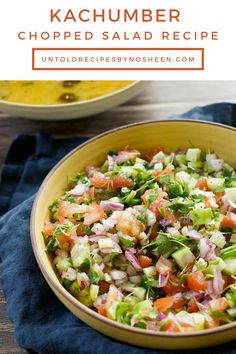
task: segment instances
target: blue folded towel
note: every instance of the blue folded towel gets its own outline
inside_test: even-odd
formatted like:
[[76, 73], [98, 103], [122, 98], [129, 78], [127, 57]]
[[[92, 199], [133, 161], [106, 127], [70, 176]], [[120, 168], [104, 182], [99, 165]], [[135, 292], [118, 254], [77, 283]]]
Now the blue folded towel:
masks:
[[[44, 134], [39, 134], [35, 136], [19, 135], [12, 144], [3, 167], [0, 189], [0, 239], [1, 281], [7, 301], [9, 318], [14, 323], [16, 340], [19, 345], [27, 350], [41, 354], [119, 354], [123, 352], [130, 354], [155, 354], [173, 353], [172, 351], [152, 350], [127, 345], [106, 337], [83, 323], [67, 310], [50, 289], [40, 272], [34, 257], [30, 242], [29, 219], [35, 192], [48, 172], [55, 164], [60, 159], [73, 148], [83, 142], [85, 138], [65, 139], [55, 140]], [[218, 104], [196, 109], [174, 118], [181, 118], [202, 119], [236, 126], [236, 105], [226, 104]], [[236, 354], [236, 342], [226, 344], [212, 348], [215, 354]], [[201, 354], [208, 353], [209, 349], [181, 351], [181, 353]]]

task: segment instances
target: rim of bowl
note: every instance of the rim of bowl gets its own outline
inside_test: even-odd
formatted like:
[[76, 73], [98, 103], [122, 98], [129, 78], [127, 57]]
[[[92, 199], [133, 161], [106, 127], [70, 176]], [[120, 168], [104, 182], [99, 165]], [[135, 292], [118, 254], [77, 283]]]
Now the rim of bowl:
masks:
[[76, 308], [87, 315], [105, 323], [105, 324], [120, 330], [125, 330], [131, 333], [140, 334], [152, 337], [159, 337], [178, 338], [207, 336], [207, 335], [225, 332], [236, 327], [236, 321], [231, 323], [222, 325], [218, 327], [210, 329], [206, 329], [193, 332], [174, 333], [157, 331], [131, 327], [117, 322], [102, 316], [83, 304], [69, 293], [60, 283], [59, 280], [55, 281], [50, 275], [41, 258], [40, 253], [36, 245], [36, 236], [34, 224], [38, 200], [42, 191], [50, 178], [60, 165], [72, 155], [79, 150], [90, 143], [105, 136], [116, 132], [122, 130], [128, 129], [136, 126], [163, 123], [169, 124], [174, 123], [186, 123], [201, 124], [220, 127], [220, 128], [230, 130], [236, 132], [236, 128], [219, 123], [200, 120], [183, 119], [167, 120], [162, 119], [157, 121], [153, 120], [134, 123], [121, 126], [107, 131], [87, 140], [87, 141], [79, 145], [71, 151], [65, 156], [52, 168], [43, 181], [39, 189], [35, 198], [31, 212], [30, 221], [30, 234], [33, 251], [41, 271], [45, 278], [58, 292], [63, 297]]
[[[73, 102], [71, 103], [45, 104], [39, 105], [41, 104], [29, 104], [19, 103], [11, 101], [0, 100], [0, 105], [2, 104], [8, 106], [15, 107], [36, 108], [41, 108], [48, 109], [55, 108], [59, 107], [60, 108], [78, 106], [83, 106], [90, 103], [95, 103], [105, 98], [109, 98], [123, 92], [132, 87], [142, 83], [142, 82], [146, 82], [143, 80], [121, 80], [124, 81], [132, 81], [131, 83], [118, 90], [109, 93], [104, 95], [82, 101]], [[120, 80], [111, 80], [114, 81], [122, 81]], [[101, 80], [99, 81], [103, 81], [105, 80]]]

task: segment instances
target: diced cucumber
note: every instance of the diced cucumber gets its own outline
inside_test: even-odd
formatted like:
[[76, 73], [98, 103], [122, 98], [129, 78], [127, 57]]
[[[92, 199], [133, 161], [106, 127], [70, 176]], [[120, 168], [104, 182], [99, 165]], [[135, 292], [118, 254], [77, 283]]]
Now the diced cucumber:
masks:
[[198, 180], [196, 178], [192, 177], [191, 177], [188, 183], [188, 185], [189, 191], [190, 191], [194, 190], [197, 184]]
[[90, 254], [90, 248], [89, 244], [83, 243], [85, 244], [80, 244], [76, 243], [72, 248], [71, 253], [72, 263], [74, 267], [79, 267], [83, 264], [86, 259], [90, 260], [91, 259]]
[[189, 167], [195, 169], [199, 169], [200, 167], [200, 169], [204, 167], [204, 163], [201, 161], [197, 161], [195, 162], [190, 162], [186, 165]]
[[97, 299], [99, 292], [99, 286], [94, 284], [91, 284], [90, 286], [89, 293], [91, 300], [94, 301]]
[[214, 269], [216, 266], [221, 270], [219, 271], [224, 271], [226, 267], [226, 264], [225, 263], [221, 258], [217, 257], [217, 259], [213, 261], [212, 260], [207, 268], [205, 268], [205, 273], [208, 274], [214, 274]]
[[232, 234], [230, 240], [231, 243], [236, 243], [236, 234]]
[[147, 162], [145, 160], [138, 157], [135, 159], [135, 164], [141, 164], [143, 165]]
[[200, 330], [204, 329], [205, 325], [205, 318], [203, 314], [199, 313], [191, 313], [191, 316], [194, 322], [196, 330]]
[[138, 298], [132, 295], [130, 296], [123, 297], [125, 298], [122, 300], [129, 304], [132, 309], [136, 303], [140, 301]]
[[140, 300], [138, 301], [141, 301], [145, 299], [146, 289], [142, 287], [137, 287], [136, 290], [133, 291], [133, 296], [134, 296]]
[[232, 202], [236, 202], [236, 188], [232, 187], [230, 188], [226, 188], [225, 190], [225, 194]]
[[211, 222], [212, 218], [212, 210], [209, 208], [204, 208], [206, 209], [200, 208], [194, 208], [190, 213], [190, 215], [193, 221], [193, 224], [196, 226], [203, 225], [207, 225]]
[[107, 317], [114, 320], [116, 319], [116, 314], [117, 306], [119, 305], [120, 301], [114, 301], [111, 305], [107, 310]]
[[71, 268], [71, 262], [69, 258], [62, 258], [64, 259], [60, 259], [56, 265], [57, 268], [60, 273], [64, 271], [67, 271], [70, 266]]
[[141, 315], [139, 314], [150, 312], [152, 309], [152, 304], [150, 300], [145, 300], [140, 302], [136, 304], [135, 305], [133, 311], [136, 314]]
[[93, 302], [89, 294], [89, 293], [86, 295], [82, 294], [84, 293], [82, 292], [81, 291], [78, 297], [78, 300], [83, 304], [88, 307], [92, 307], [93, 306]]
[[120, 169], [121, 173], [128, 177], [130, 177], [132, 175], [133, 171], [133, 165], [132, 167], [130, 166], [122, 166]]
[[190, 180], [191, 176], [186, 172], [182, 171], [178, 172], [177, 172], [175, 177], [176, 181], [182, 185], [183, 186], [184, 184], [188, 184]]
[[229, 259], [225, 259], [224, 261], [226, 268], [225, 266], [224, 273], [231, 275], [234, 275], [235, 277], [236, 273], [236, 258], [227, 258]]
[[186, 156], [186, 160], [191, 162], [195, 162], [199, 160], [201, 155], [201, 150], [198, 148], [191, 148], [187, 150]]
[[178, 154], [180, 155], [176, 155], [175, 158], [175, 159], [179, 166], [187, 165], [186, 164], [186, 155], [182, 154], [184, 155]]
[[211, 177], [207, 179], [207, 183], [208, 187], [211, 191], [215, 191], [219, 188], [222, 188], [224, 185], [225, 179], [223, 178], [217, 178]]
[[171, 255], [181, 269], [183, 269], [188, 265], [194, 262], [195, 258], [195, 257], [189, 248], [185, 247], [183, 247], [173, 253]]
[[112, 248], [114, 245], [113, 240], [110, 238], [106, 237], [106, 238], [99, 239], [98, 242], [99, 249], [110, 248]]
[[144, 273], [147, 277], [150, 277], [157, 274], [157, 271], [155, 267], [154, 266], [151, 266], [147, 267], [143, 269]]
[[223, 259], [231, 258], [236, 257], [236, 245], [231, 245], [233, 246], [230, 246], [224, 249], [220, 252], [220, 257]]
[[207, 265], [207, 263], [203, 258], [199, 258], [199, 259], [195, 264], [197, 268], [197, 269], [201, 271], [206, 269]]
[[210, 239], [212, 243], [216, 245], [217, 247], [222, 248], [225, 246], [226, 242], [224, 235], [219, 231], [215, 231], [211, 233], [213, 234], [212, 235]]
[[159, 172], [163, 170], [163, 163], [161, 162], [157, 162], [159, 163], [155, 163], [154, 166], [154, 170]]
[[154, 155], [152, 159], [153, 161], [157, 161], [158, 160], [163, 161], [165, 157], [165, 155], [163, 151], [158, 152], [156, 155]]

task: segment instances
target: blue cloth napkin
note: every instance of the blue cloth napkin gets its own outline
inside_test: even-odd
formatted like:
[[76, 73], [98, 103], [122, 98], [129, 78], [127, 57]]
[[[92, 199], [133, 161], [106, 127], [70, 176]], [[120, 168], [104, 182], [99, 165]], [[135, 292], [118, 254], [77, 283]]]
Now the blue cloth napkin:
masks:
[[[39, 134], [35, 136], [19, 135], [11, 145], [3, 167], [0, 188], [0, 242], [1, 280], [8, 307], [8, 314], [15, 327], [15, 337], [18, 345], [31, 352], [42, 354], [119, 354], [123, 352], [130, 354], [166, 354], [175, 352], [160, 350], [151, 350], [132, 346], [110, 339], [84, 324], [65, 308], [49, 288], [40, 272], [34, 257], [30, 242], [29, 219], [34, 195], [46, 174], [55, 164], [61, 158], [73, 148], [83, 142], [85, 138], [65, 139], [55, 140], [44, 134]], [[197, 108], [185, 114], [174, 117], [181, 118], [203, 119], [236, 126], [236, 106], [229, 104], [218, 104], [201, 108]], [[236, 341], [212, 348], [215, 354], [236, 354]], [[208, 353], [209, 349], [181, 351], [186, 354], [201, 354]]]

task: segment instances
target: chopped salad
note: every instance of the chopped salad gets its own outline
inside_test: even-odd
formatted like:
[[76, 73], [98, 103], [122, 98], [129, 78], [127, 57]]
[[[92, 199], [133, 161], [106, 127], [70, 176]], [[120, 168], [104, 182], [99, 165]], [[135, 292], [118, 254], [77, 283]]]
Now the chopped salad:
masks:
[[89, 166], [70, 180], [70, 185], [67, 191], [49, 206], [50, 220], [46, 221], [43, 233], [46, 244], [46, 250], [52, 254], [54, 264], [62, 284], [75, 298], [101, 315], [123, 324], [155, 331], [180, 332], [188, 332], [216, 327], [236, 320], [236, 174], [234, 169], [212, 151], [205, 152], [197, 148], [193, 147], [188, 149], [167, 153], [161, 148], [142, 154], [136, 150], [127, 150], [116, 152], [109, 152], [102, 166], [98, 167]]

